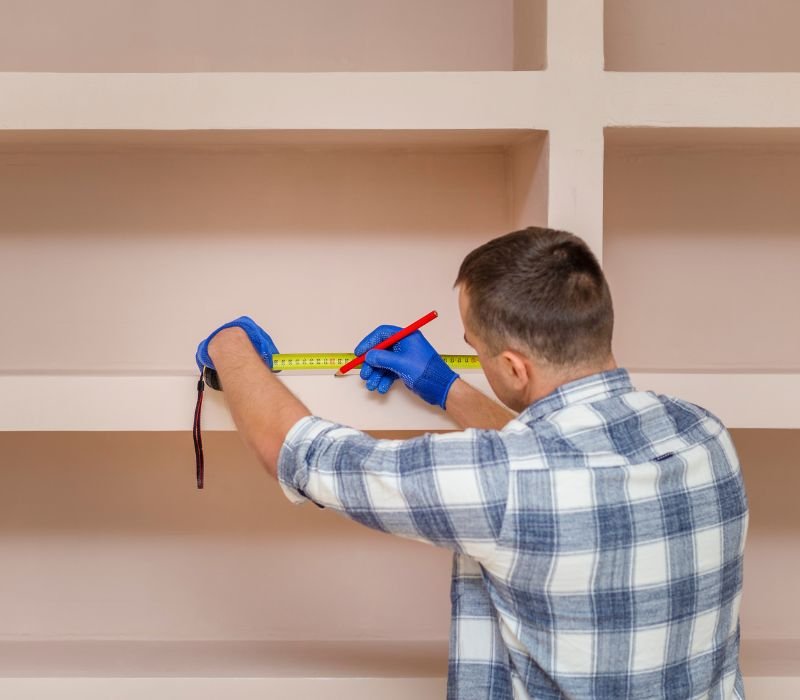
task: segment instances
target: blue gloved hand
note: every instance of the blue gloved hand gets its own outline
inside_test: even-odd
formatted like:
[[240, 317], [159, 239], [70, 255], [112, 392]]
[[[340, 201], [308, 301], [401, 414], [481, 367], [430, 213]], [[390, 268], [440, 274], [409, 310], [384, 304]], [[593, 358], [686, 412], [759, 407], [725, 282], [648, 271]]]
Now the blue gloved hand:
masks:
[[[396, 378], [401, 378], [406, 386], [413, 392], [429, 403], [445, 408], [447, 395], [453, 383], [459, 376], [445, 363], [437, 352], [418, 330], [393, 345], [390, 350], [370, 350], [367, 354], [360, 373], [361, 378], [367, 381], [366, 388], [371, 391], [377, 389], [379, 393], [386, 393]], [[364, 338], [355, 349], [355, 354], [360, 355], [400, 330], [399, 326], [381, 325]]]
[[244, 330], [256, 350], [268, 365], [272, 369], [272, 355], [279, 352], [270, 336], [248, 316], [242, 316], [216, 329], [198, 345], [196, 356], [197, 367], [202, 371], [203, 367], [215, 369], [212, 361], [208, 354], [208, 346], [213, 337], [225, 328], [239, 327]]

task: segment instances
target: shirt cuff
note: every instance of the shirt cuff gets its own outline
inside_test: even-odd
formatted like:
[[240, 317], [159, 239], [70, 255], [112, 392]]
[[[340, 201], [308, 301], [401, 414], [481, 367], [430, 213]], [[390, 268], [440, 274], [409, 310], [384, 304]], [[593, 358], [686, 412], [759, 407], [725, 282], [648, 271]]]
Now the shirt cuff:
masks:
[[280, 487], [287, 498], [294, 504], [301, 504], [310, 499], [303, 490], [308, 480], [307, 466], [305, 462], [305, 455], [307, 451], [308, 439], [312, 433], [318, 432], [318, 423], [326, 422], [315, 416], [305, 416], [297, 421], [288, 432], [279, 453], [277, 474]]

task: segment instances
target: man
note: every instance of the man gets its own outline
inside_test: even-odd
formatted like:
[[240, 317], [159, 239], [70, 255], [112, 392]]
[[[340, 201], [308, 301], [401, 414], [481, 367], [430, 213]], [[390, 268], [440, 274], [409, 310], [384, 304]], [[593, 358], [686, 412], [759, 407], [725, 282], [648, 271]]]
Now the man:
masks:
[[[381, 440], [313, 416], [266, 368], [275, 344], [247, 318], [212, 334], [198, 349], [198, 363], [217, 366], [237, 427], [292, 501], [312, 500], [373, 528], [453, 549], [452, 614], [448, 698], [744, 698], [738, 662], [742, 559], [748, 512], [738, 460], [728, 432], [710, 412], [681, 400], [633, 389], [627, 371], [616, 366], [611, 349], [613, 314], [609, 290], [598, 262], [582, 240], [566, 232], [531, 227], [488, 242], [465, 257], [456, 281], [466, 341], [475, 348], [493, 391], [512, 413], [459, 379], [418, 331], [386, 351], [369, 351], [361, 374], [370, 390], [387, 391], [397, 377], [424, 400], [443, 408], [465, 431], [397, 441]], [[354, 350], [360, 354], [397, 329], [382, 325]]]

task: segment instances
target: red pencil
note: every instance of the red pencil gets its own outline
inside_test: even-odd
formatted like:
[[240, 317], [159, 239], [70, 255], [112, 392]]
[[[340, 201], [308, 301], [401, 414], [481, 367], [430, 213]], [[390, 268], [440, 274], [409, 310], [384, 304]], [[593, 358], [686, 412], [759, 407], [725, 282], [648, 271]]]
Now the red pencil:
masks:
[[[439, 316], [435, 309], [413, 323], [397, 332], [385, 340], [379, 343], [369, 350], [385, 349], [393, 345]], [[358, 365], [363, 364], [367, 353], [365, 353], [344, 364], [337, 372], [335, 376], [341, 376]]]

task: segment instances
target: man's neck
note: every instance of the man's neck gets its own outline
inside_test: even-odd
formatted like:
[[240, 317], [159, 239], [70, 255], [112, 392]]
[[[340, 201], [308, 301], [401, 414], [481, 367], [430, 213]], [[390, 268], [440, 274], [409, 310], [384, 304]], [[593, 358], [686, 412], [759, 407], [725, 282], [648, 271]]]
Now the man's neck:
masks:
[[527, 406], [550, 394], [560, 387], [571, 382], [599, 373], [617, 368], [617, 364], [613, 355], [605, 362], [594, 365], [566, 368], [552, 368], [544, 369], [539, 366], [535, 383], [529, 387], [529, 392], [526, 397]]

